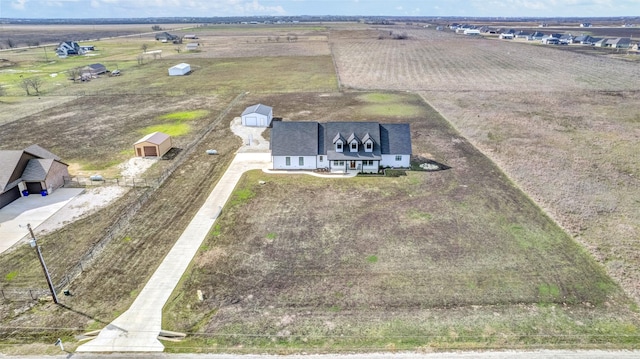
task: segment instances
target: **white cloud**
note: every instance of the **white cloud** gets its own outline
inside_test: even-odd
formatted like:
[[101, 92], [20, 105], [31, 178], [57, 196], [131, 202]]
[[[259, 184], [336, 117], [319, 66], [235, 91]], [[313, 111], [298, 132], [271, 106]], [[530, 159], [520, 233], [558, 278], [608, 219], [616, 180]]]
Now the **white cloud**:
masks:
[[27, 1], [29, 0], [17, 0], [11, 2], [11, 6], [13, 9], [20, 10], [24, 10], [25, 8], [25, 3], [29, 2]]

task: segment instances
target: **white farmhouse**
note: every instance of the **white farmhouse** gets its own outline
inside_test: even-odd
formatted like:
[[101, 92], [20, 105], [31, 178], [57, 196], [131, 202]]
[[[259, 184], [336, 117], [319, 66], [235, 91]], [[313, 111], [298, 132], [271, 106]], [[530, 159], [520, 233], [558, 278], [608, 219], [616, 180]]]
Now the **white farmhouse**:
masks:
[[243, 111], [241, 115], [241, 119], [242, 125], [246, 126], [257, 127], [268, 127], [271, 125], [273, 117], [273, 108], [262, 104], [256, 104], [248, 107]]
[[325, 123], [311, 122], [287, 122], [275, 121], [273, 125], [270, 140], [273, 169], [304, 170], [326, 169], [331, 171], [348, 172], [377, 173], [380, 167], [406, 168], [410, 167], [410, 157], [412, 153], [410, 129], [409, 124], [383, 124], [375, 122], [329, 122]]
[[188, 74], [191, 70], [190, 65], [186, 63], [180, 63], [168, 69], [170, 77], [171, 76], [180, 76]]

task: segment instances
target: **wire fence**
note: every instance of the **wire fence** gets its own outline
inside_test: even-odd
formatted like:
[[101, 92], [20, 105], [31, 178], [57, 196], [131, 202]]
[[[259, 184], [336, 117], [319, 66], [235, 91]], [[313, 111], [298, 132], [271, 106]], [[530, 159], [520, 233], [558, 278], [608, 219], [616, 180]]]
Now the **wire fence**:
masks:
[[0, 299], [8, 301], [23, 301], [38, 300], [42, 298], [46, 298], [51, 295], [49, 290], [40, 288], [35, 289], [11, 288], [0, 288]]
[[[123, 237], [123, 234], [129, 227], [131, 219], [135, 216], [140, 208], [150, 199], [157, 188], [169, 178], [174, 171], [184, 163], [202, 140], [228, 113], [233, 106], [245, 95], [241, 92], [214, 121], [191, 142], [185, 146], [184, 150], [177, 156], [172, 164], [161, 173], [160, 177], [150, 180], [138, 179], [140, 187], [149, 187], [150, 189], [138, 197], [119, 217], [109, 229], [109, 231], [80, 259], [78, 263], [71, 267], [56, 286], [56, 288], [65, 288], [86, 269], [90, 267], [91, 263], [96, 259], [107, 245], [114, 239]], [[135, 187], [133, 179], [130, 183], [124, 180], [120, 181], [116, 180], [116, 185], [125, 185], [130, 184]], [[133, 193], [130, 195], [137, 195]]]
[[140, 187], [158, 187], [162, 182], [161, 178], [147, 178], [125, 177], [108, 178], [89, 176], [90, 177], [82, 176], [64, 176], [64, 187], [90, 187], [113, 186], [120, 186], [137, 188]]
[[[57, 293], [68, 287], [71, 283], [90, 267], [108, 245], [115, 239], [122, 239], [130, 227], [131, 221], [141, 207], [152, 197], [155, 192], [189, 157], [194, 151], [199, 143], [216, 127], [235, 105], [239, 101], [245, 96], [243, 91], [227, 107], [223, 112], [192, 141], [175, 157], [172, 164], [165, 169], [158, 178], [151, 179], [129, 178], [120, 178], [93, 180], [89, 177], [74, 176], [65, 178], [65, 186], [78, 186], [82, 187], [115, 185], [142, 188], [147, 188], [143, 192], [137, 191], [129, 191], [127, 196], [135, 196], [130, 205], [123, 210], [106, 232], [77, 262], [69, 267], [64, 274], [56, 275], [54, 287]], [[10, 289], [1, 289], [7, 293], [0, 298], [11, 301], [19, 301], [36, 300], [49, 294], [49, 289], [31, 289], [14, 288]]]

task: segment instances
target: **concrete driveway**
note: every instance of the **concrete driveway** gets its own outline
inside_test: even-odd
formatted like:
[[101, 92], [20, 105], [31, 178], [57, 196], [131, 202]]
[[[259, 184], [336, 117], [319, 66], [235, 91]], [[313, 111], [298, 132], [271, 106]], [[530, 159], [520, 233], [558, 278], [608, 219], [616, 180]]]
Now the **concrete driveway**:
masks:
[[165, 349], [158, 339], [161, 332], [162, 308], [177, 284], [212, 227], [243, 173], [252, 169], [260, 169], [269, 166], [271, 160], [270, 153], [243, 152], [238, 153], [207, 199], [204, 204], [196, 214], [173, 247], [137, 297], [131, 307], [100, 332], [96, 338], [78, 347], [76, 352], [160, 352]]
[[0, 209], [0, 253], [4, 252], [17, 243], [23, 238], [29, 236], [28, 230], [25, 225], [30, 224], [35, 233], [37, 231], [37, 227], [63, 207], [76, 196], [82, 193], [83, 189], [71, 188], [61, 188], [48, 195], [44, 196], [33, 194], [26, 197], [21, 197], [8, 205]]

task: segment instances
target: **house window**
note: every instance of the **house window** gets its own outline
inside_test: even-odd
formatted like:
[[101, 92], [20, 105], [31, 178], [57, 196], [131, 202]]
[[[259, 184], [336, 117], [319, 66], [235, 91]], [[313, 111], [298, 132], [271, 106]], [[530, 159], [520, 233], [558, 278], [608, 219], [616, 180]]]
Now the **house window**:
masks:
[[400, 155], [396, 155], [395, 158], [396, 161], [402, 161], [402, 156]]
[[299, 165], [302, 166], [304, 165], [304, 157], [299, 157]]
[[373, 164], [373, 160], [364, 160], [363, 162], [363, 166], [372, 166]]
[[343, 143], [340, 142], [336, 143], [336, 147], [337, 151], [341, 151], [342, 149], [342, 144]]
[[340, 161], [336, 160], [335, 162], [334, 160], [334, 166], [344, 166], [345, 162], [344, 164], [344, 161]]
[[323, 162], [323, 156], [319, 156], [319, 161], [322, 162]]
[[371, 150], [372, 148], [372, 144], [371, 142], [367, 142], [366, 144], [366, 148], [367, 150]]
[[355, 151], [356, 149], [357, 151], [357, 143], [353, 142], [352, 141], [351, 148], [351, 149]]
[[285, 157], [286, 166], [290, 166], [291, 165], [291, 161], [290, 157]]

